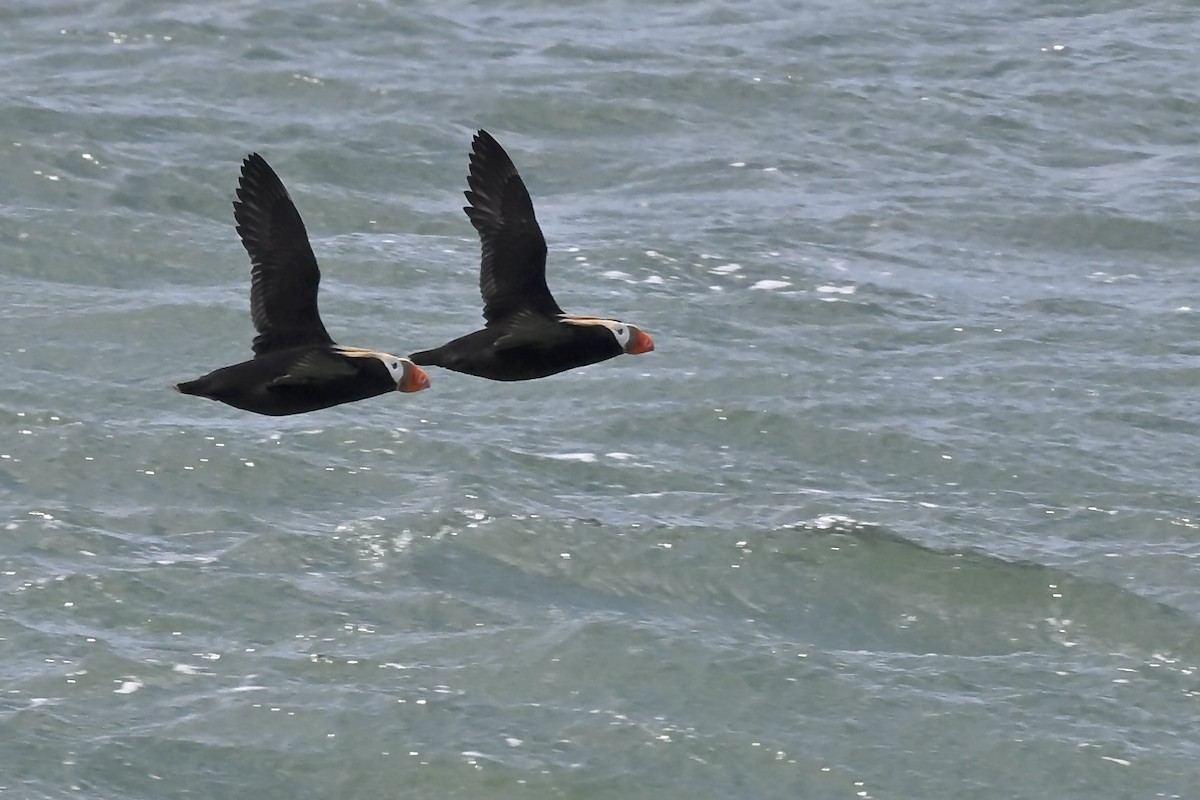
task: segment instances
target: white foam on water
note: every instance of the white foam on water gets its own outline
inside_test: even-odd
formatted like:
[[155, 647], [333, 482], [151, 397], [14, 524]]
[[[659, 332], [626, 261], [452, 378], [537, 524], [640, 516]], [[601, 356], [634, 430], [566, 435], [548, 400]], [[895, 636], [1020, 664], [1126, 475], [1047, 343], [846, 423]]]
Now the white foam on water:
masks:
[[579, 453], [546, 454], [546, 457], [557, 460], [568, 461], [573, 461], [585, 463], [595, 463], [597, 459], [596, 453], [585, 452]]

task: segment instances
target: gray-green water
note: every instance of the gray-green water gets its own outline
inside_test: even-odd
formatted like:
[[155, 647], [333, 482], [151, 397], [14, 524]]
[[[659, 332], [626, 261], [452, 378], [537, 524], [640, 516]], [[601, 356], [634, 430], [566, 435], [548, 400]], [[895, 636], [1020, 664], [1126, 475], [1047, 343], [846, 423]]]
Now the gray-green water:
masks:
[[[7, 798], [1071, 798], [1196, 798], [1200, 782], [1199, 244], [1200, 240], [1200, 9], [1183, 3], [715, 2], [583, 3], [65, 2], [9, 2], [0, 12], [0, 364], [0, 794]], [[522, 169], [550, 244], [550, 284], [567, 310], [615, 315], [651, 331], [659, 350], [536, 382], [508, 386], [434, 370], [432, 390], [276, 420], [172, 393], [170, 384], [249, 355], [248, 262], [233, 229], [230, 202], [243, 155], [261, 151], [292, 190], [323, 268], [322, 313], [335, 339], [404, 354], [478, 326], [477, 240], [461, 210], [470, 134], [488, 127]]]

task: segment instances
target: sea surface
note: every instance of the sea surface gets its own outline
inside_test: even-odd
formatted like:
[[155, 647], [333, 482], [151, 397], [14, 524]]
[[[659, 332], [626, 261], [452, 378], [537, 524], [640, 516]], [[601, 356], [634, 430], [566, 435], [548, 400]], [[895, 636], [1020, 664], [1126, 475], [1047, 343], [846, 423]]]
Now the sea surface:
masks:
[[[1200, 797], [1200, 5], [1175, 2], [653, 0], [596, 2], [9, 0], [0, 13], [0, 797], [24, 800], [433, 798], [982, 800]], [[250, 356], [249, 266], [230, 208], [243, 156], [261, 152], [289, 186], [323, 270], [320, 310], [338, 342], [405, 355], [479, 327], [478, 239], [461, 209], [471, 136], [484, 127], [506, 147], [527, 182], [549, 245], [549, 284], [565, 310], [620, 318], [652, 333], [658, 349], [533, 382], [503, 384], [431, 369], [432, 389], [277, 419], [174, 393], [171, 385]]]

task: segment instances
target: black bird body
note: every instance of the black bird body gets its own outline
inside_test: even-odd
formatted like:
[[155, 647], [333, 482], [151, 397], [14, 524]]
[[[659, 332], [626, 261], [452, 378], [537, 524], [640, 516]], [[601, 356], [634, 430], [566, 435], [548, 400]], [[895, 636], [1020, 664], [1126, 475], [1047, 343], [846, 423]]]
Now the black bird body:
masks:
[[490, 134], [480, 129], [473, 140], [466, 197], [470, 205], [463, 208], [481, 238], [480, 290], [484, 301], [485, 327], [433, 349], [414, 353], [410, 357], [417, 366], [436, 366], [497, 381], [514, 381], [536, 379], [613, 358], [623, 353], [640, 354], [654, 349], [652, 338], [635, 327], [615, 320], [564, 314], [547, 287], [545, 275], [547, 246], [535, 216], [531, 198], [511, 159]]
[[397, 391], [397, 382], [383, 362], [373, 356], [347, 355], [335, 347], [309, 345], [269, 352], [253, 359], [217, 369], [198, 379], [178, 384], [176, 388], [182, 393], [213, 399], [243, 410], [274, 416], [304, 413]]
[[175, 385], [181, 393], [209, 398], [243, 410], [274, 416], [303, 413], [396, 391], [414, 392], [428, 387], [428, 376], [409, 360], [389, 354], [334, 344], [320, 318], [316, 301], [320, 274], [301, 218], [278, 176], [261, 157], [254, 153], [245, 159], [234, 206], [237, 230], [252, 262], [251, 315], [257, 334], [253, 342], [254, 359], [218, 369], [195, 380]]
[[498, 381], [516, 381], [536, 379], [610, 359], [625, 352], [610, 331], [602, 326], [579, 327], [578, 331], [567, 329], [565, 323], [532, 315], [525, 323], [525, 329], [515, 333], [507, 326], [487, 327], [451, 341], [434, 350], [414, 354], [410, 357], [417, 365], [435, 365], [458, 372]]

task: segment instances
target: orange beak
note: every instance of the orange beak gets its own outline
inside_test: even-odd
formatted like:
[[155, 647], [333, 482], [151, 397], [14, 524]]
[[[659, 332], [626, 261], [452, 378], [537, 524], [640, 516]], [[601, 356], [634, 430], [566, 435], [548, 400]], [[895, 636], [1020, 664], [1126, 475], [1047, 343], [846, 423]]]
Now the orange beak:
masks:
[[430, 381], [428, 375], [424, 370], [417, 366], [411, 365], [406, 368], [405, 373], [401, 381], [397, 386], [397, 390], [401, 392], [408, 393], [418, 392], [430, 387]]
[[636, 335], [626, 347], [626, 353], [631, 354], [643, 354], [653, 351], [655, 347], [653, 340], [650, 336], [641, 330], [637, 330]]

